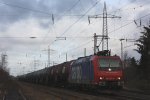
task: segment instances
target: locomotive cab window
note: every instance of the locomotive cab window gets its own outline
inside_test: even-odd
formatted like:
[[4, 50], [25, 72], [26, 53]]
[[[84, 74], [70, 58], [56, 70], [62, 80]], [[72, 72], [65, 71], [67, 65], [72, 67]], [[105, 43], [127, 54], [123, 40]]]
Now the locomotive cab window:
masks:
[[120, 61], [119, 60], [109, 59], [100, 59], [99, 62], [99, 67], [103, 67], [101, 68], [106, 67], [121, 67]]

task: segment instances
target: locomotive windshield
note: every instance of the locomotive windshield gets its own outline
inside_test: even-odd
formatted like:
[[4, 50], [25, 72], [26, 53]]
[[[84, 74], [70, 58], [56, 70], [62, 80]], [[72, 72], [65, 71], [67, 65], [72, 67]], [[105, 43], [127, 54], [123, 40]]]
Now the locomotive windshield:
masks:
[[100, 67], [122, 67], [120, 65], [120, 61], [119, 60], [111, 59], [100, 59], [99, 62]]

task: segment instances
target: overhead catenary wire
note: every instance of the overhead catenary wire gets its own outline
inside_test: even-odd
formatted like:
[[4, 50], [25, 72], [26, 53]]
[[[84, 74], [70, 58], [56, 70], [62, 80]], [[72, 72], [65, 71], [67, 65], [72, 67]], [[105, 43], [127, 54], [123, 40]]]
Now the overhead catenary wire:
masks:
[[[93, 7], [91, 7], [80, 17], [72, 24], [61, 34], [60, 35], [59, 37], [63, 36], [66, 32], [67, 32], [77, 23], [85, 16], [88, 12], [98, 4], [101, 0], [97, 1], [94, 5], [91, 6]], [[53, 42], [52, 40], [52, 43], [49, 44], [49, 45], [56, 41], [58, 40], [56, 38]]]
[[[109, 33], [113, 33], [113, 32], [118, 30], [129, 25], [130, 24], [135, 22], [133, 21], [131, 22], [130, 22], [116, 29], [109, 32], [108, 31], [108, 35]], [[150, 13], [149, 13], [145, 15], [136, 19], [135, 21], [139, 20], [150, 15]]]
[[123, 47], [126, 48], [131, 47], [136, 45], [134, 44], [135, 45], [130, 45]]
[[[98, 1], [93, 5], [80, 17], [72, 24], [59, 36], [61, 37], [62, 36], [67, 32], [77, 23], [85, 16], [88, 12], [98, 4], [101, 0]], [[56, 42], [57, 40], [56, 38], [54, 41], [52, 41], [51, 45], [55, 40]]]
[[76, 5], [81, 1], [79, 0], [72, 6], [72, 7], [65, 11], [66, 12], [64, 13], [69, 12], [75, 7], [76, 7]]
[[[126, 26], [132, 23], [133, 23], [133, 21], [131, 22], [126, 24], [115, 30], [115, 31], [120, 29], [121, 28]], [[148, 14], [147, 14], [135, 20], [140, 20], [142, 18], [146, 17], [150, 15], [150, 13]], [[112, 31], [108, 33], [114, 32]], [[109, 39], [110, 39], [110, 38], [109, 37]], [[114, 39], [114, 38], [113, 37], [113, 39]]]
[[79, 48], [83, 47], [85, 45], [90, 44], [88, 43], [92, 42], [92, 40], [88, 41], [87, 42], [77, 46], [78, 47], [75, 47], [63, 52], [65, 55], [66, 51], [68, 53], [78, 49]]
[[[72, 10], [80, 1], [81, 0], [78, 0], [71, 8], [64, 12], [64, 14], [67, 12]], [[50, 45], [54, 43], [56, 40], [57, 42], [57, 38], [49, 44]], [[52, 26], [55, 30], [54, 24]], [[42, 39], [45, 40], [43, 39], [47, 36], [45, 35], [46, 36]], [[50, 32], [50, 29], [49, 30]], [[49, 33], [49, 32], [48, 31], [48, 33]], [[67, 38], [68, 38], [68, 37], [67, 36]]]
[[63, 35], [68, 31], [77, 23], [85, 16], [88, 12], [98, 4], [101, 0], [98, 1], [91, 7], [80, 17], [72, 24], [59, 36], [62, 36]]
[[[81, 1], [79, 0], [71, 7], [71, 8], [64, 12], [64, 14], [69, 11], [70, 11]], [[57, 38], [49, 44], [50, 45], [54, 43], [56, 40], [57, 42]], [[43, 41], [46, 37], [46, 34], [45, 37], [44, 36]], [[55, 29], [54, 25], [52, 25], [54, 29]], [[63, 16], [62, 14], [61, 16]], [[50, 32], [50, 29], [49, 30]], [[48, 33], [49, 33], [49, 32], [48, 31]], [[68, 38], [68, 37], [67, 36], [67, 38]]]
[[[20, 9], [28, 10], [28, 11], [37, 12], [37, 13], [46, 14], [46, 15], [50, 15], [51, 17], [52, 13], [51, 14], [49, 12], [46, 12], [42, 10], [33, 9], [33, 8], [27, 8], [27, 7], [19, 6], [20, 5], [12, 4], [12, 3], [5, 2], [4, 0], [2, 0], [0, 1], [0, 4], [3, 4], [8, 6], [15, 7], [15, 8], [20, 8]], [[128, 10], [128, 9], [136, 9], [144, 6], [143, 5], [141, 5], [137, 7], [132, 7], [132, 8], [122, 9], [123, 7], [116, 10], [115, 11], [112, 11], [108, 13], [112, 13], [117, 11]], [[59, 15], [59, 16], [83, 16], [84, 15], [85, 16], [84, 14], [82, 15], [80, 14], [80, 15], [70, 15], [70, 14], [67, 14], [65, 15], [65, 14], [52, 14], [56, 16]], [[65, 11], [65, 13], [71, 11], [81, 0], [78, 0], [72, 7]], [[99, 1], [96, 1], [96, 2], [99, 2]], [[8, 15], [8, 16], [11, 16], [11, 15]], [[98, 13], [97, 15], [99, 15]], [[12, 15], [13, 17], [14, 15]], [[89, 16], [88, 14], [87, 16]], [[101, 1], [101, 0], [100, 1]]]
[[[98, 1], [93, 5], [91, 5], [93, 6], [89, 8], [81, 17], [72, 24], [62, 33], [60, 37], [64, 34], [70, 29], [71, 29], [73, 25], [74, 25], [83, 17], [94, 7], [99, 3], [97, 2], [101, 2], [99, 1]], [[77, 38], [79, 37], [74, 37]], [[54, 40], [55, 41], [58, 39]], [[90, 36], [89, 38], [91, 38]], [[78, 3], [78, 2], [77, 1], [77, 3]]]
[[[64, 52], [71, 52], [75, 50], [84, 46], [85, 45], [90, 44], [88, 43], [93, 42], [91, 40], [78, 46], [74, 48], [70, 49], [67, 51]], [[123, 38], [127, 41], [134, 42], [136, 42], [137, 39], [125, 38]], [[109, 37], [108, 39], [111, 39], [120, 41], [120, 38]], [[92, 36], [91, 38], [93, 38]], [[100, 45], [100, 44], [99, 43], [99, 45]]]
[[3, 2], [5, 1], [0, 1], [0, 4], [4, 4], [5, 5], [14, 7], [26, 10], [30, 11], [44, 14], [52, 16], [51, 15], [51, 14], [47, 12], [41, 10], [31, 9], [33, 8], [28, 8], [14, 4]]
[[[6, 5], [20, 8], [33, 11], [46, 14], [50, 14], [49, 13], [38, 10], [33, 9], [29, 8], [27, 8], [20, 6], [16, 5], [3, 2], [0, 2], [1, 3]], [[67, 11], [69, 11], [74, 7], [76, 6], [80, 0], [78, 0], [73, 6], [73, 7], [70, 7], [72, 8]], [[68, 30], [75, 24], [73, 24], [68, 28], [67, 28], [65, 32], [63, 33], [67, 32], [67, 30]], [[84, 14], [85, 15], [81, 15], [81, 17], [86, 15]], [[141, 6], [140, 5], [140, 7], [141, 7]], [[135, 7], [134, 8], [135, 10]], [[80, 18], [79, 17], [79, 19], [80, 19]], [[77, 20], [77, 22], [78, 22], [78, 21]], [[76, 22], [75, 21], [75, 23], [76, 23]]]
[[[1, 38], [32, 38], [30, 39], [39, 38], [44, 38], [42, 37], [31, 37], [33, 36], [29, 37], [13, 37], [15, 36], [11, 37], [7, 36], [9, 37], [0, 37]], [[68, 37], [63, 37], [67, 39], [70, 38], [83, 38], [81, 39], [86, 38], [91, 38], [91, 36], [86, 36], [88, 37], [83, 36], [85, 37], [80, 36], [76, 37], [72, 36], [66, 36]], [[58, 37], [45, 37], [48, 38], [60, 38]]]
[[[42, 13], [50, 15], [52, 15], [48, 13], [40, 10], [30, 9], [32, 8], [27, 8], [20, 6], [16, 5], [3, 2], [0, 2], [1, 3], [6, 5], [20, 8], [33, 11], [36, 12]], [[69, 12], [75, 5], [77, 5], [80, 0], [78, 0], [77, 3], [75, 3], [73, 7], [72, 6], [70, 10], [69, 8]], [[68, 30], [74, 25], [72, 24], [64, 33]], [[85, 15], [81, 15], [81, 17], [86, 15], [84, 14]], [[122, 28], [124, 26], [119, 27]], [[118, 30], [117, 28], [115, 31]], [[140, 7], [142, 7], [141, 5]], [[110, 31], [109, 33], [111, 33]], [[97, 3], [97, 2], [96, 1], [96, 3]], [[135, 7], [134, 8], [135, 10]], [[120, 9], [121, 9], [121, 8], [120, 7]], [[133, 9], [133, 8], [132, 7], [132, 9]], [[80, 18], [79, 17], [79, 19], [80, 19]], [[77, 20], [77, 22], [78, 22], [78, 21]], [[75, 21], [75, 23], [76, 23], [76, 22]], [[132, 23], [132, 22], [131, 21], [131, 23]], [[125, 26], [126, 26], [126, 25], [125, 24]]]
[[[79, 0], [78, 0], [72, 7], [65, 11], [63, 15], [60, 16], [62, 16], [69, 11], [70, 11], [81, 1]], [[44, 40], [47, 35], [50, 31], [50, 28], [48, 32], [43, 39]], [[54, 24], [53, 22], [52, 28], [55, 30]], [[53, 14], [53, 18], [54, 20], [54, 16]], [[56, 19], [56, 18], [55, 17], [55, 19]], [[59, 19], [58, 18], [58, 20], [59, 20]], [[49, 26], [50, 26], [50, 25], [49, 24]], [[54, 39], [54, 41], [55, 41], [55, 40]]]
[[[86, 45], [90, 43], [91, 42], [93, 41], [91, 40], [89, 41], [88, 41], [80, 45], [79, 45], [76, 47], [70, 49], [61, 53], [62, 55], [66, 55], [66, 53], [69, 54], [67, 53], [73, 52], [80, 48], [81, 48]], [[53, 41], [51, 44], [54, 43]]]

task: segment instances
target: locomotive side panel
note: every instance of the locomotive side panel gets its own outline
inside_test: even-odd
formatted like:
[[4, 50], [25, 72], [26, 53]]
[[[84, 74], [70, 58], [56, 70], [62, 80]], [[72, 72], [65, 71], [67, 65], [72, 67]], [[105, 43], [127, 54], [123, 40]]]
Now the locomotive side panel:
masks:
[[77, 84], [80, 85], [80, 84], [84, 85], [88, 85], [92, 84], [92, 82], [94, 78], [93, 65], [92, 61], [90, 61], [90, 57], [86, 57], [88, 58], [81, 58], [72, 63], [70, 67], [69, 82], [73, 84]]

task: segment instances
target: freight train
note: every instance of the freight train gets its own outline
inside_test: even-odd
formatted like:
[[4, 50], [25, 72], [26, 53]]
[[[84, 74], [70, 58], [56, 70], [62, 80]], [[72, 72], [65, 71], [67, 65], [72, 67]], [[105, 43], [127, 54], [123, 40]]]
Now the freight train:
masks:
[[66, 62], [56, 65], [49, 67], [33, 72], [24, 75], [18, 76], [18, 78], [19, 80], [33, 83], [40, 84], [52, 85], [63, 86], [70, 86], [89, 87], [93, 88], [106, 87], [117, 87], [122, 88], [123, 84], [123, 72], [122, 63], [120, 57], [116, 55], [112, 56], [110, 56], [110, 52], [108, 51], [104, 51], [97, 53], [97, 54], [84, 57], [81, 57], [75, 60], [70, 61]]

